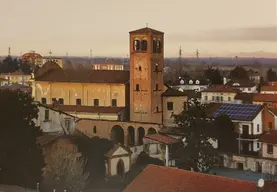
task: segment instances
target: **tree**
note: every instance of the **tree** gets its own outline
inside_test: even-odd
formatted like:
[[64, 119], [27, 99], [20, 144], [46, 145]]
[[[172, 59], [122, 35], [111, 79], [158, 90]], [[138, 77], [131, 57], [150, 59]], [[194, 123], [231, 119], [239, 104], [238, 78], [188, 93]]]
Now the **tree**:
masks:
[[248, 72], [246, 71], [244, 67], [240, 66], [237, 66], [237, 67], [233, 69], [230, 73], [231, 78], [234, 79], [248, 80], [249, 78]]
[[81, 157], [80, 153], [74, 150], [68, 150], [67, 148], [59, 146], [52, 148], [47, 159], [47, 163], [44, 169], [43, 178], [44, 178], [43, 185], [43, 191], [49, 191], [55, 189], [58, 191], [62, 191], [65, 189], [70, 192], [74, 192], [81, 191], [86, 187], [89, 174], [84, 172], [84, 167], [86, 163], [85, 159]]
[[232, 121], [231, 121], [227, 115], [221, 115], [217, 117], [214, 122], [217, 136], [218, 140], [218, 150], [222, 152], [231, 152], [233, 153], [237, 151], [237, 143], [236, 141], [237, 135], [236, 131], [235, 126]]
[[19, 60], [19, 68], [23, 73], [27, 74], [31, 74], [32, 70], [32, 68], [35, 66], [31, 66], [31, 64], [26, 61]]
[[0, 72], [3, 73], [11, 73], [17, 71], [19, 68], [19, 63], [17, 59], [12, 59], [12, 57], [11, 56], [7, 56], [2, 62], [0, 66]]
[[217, 166], [218, 162], [218, 155], [217, 150], [213, 146], [211, 141], [216, 141], [216, 137], [212, 121], [208, 120], [207, 116], [205, 112], [205, 105], [201, 105], [198, 101], [194, 101], [194, 103], [189, 107], [187, 111], [183, 111], [180, 115], [175, 116], [176, 122], [183, 131], [186, 139], [184, 147], [181, 147], [179, 152], [180, 156], [180, 160], [178, 163], [178, 167], [188, 170], [192, 170], [198, 172], [209, 172], [213, 167]]
[[267, 75], [267, 79], [269, 82], [274, 81], [276, 81], [277, 80], [277, 76], [276, 71], [273, 71], [271, 67], [269, 70], [268, 68]]
[[209, 79], [212, 84], [217, 85], [222, 85], [223, 83], [223, 77], [221, 75], [219, 70], [218, 69], [214, 69], [210, 67], [204, 71], [205, 78]]
[[0, 120], [1, 124], [0, 129], [0, 182], [5, 184], [16, 185], [31, 188], [35, 188], [37, 182], [40, 182], [42, 169], [44, 166], [44, 158], [41, 151], [36, 142], [36, 138], [42, 134], [40, 128], [35, 126], [33, 119], [38, 117], [38, 107], [33, 103], [33, 99], [26, 93], [7, 90], [0, 90], [0, 101], [1, 111]]

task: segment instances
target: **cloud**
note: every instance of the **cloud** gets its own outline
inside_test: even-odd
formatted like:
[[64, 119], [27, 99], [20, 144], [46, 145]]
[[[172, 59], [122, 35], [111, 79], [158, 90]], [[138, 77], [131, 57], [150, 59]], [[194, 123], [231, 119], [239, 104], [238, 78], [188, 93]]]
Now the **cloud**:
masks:
[[192, 34], [180, 34], [170, 35], [170, 33], [168, 38], [172, 41], [192, 41], [196, 42], [207, 41], [214, 41], [212, 42], [221, 41], [260, 41], [277, 42], [277, 26], [270, 26], [266, 27], [256, 27], [246, 28], [228, 29], [205, 31]]

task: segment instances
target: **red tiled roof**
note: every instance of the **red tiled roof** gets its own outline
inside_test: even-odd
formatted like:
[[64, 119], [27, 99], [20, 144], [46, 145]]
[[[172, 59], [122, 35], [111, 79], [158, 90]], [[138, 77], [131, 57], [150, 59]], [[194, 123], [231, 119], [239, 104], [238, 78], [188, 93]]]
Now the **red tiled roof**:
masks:
[[148, 165], [122, 192], [256, 192], [256, 183], [228, 178], [200, 173], [181, 170], [174, 168], [152, 165]]
[[168, 136], [159, 134], [158, 133], [156, 134], [149, 134], [144, 136], [144, 138], [150, 139], [156, 141], [161, 142], [159, 143], [170, 144], [181, 142], [179, 140]]
[[267, 86], [263, 86], [261, 87], [261, 91], [277, 91], [277, 86], [275, 85], [270, 86], [272, 85], [265, 85]]
[[222, 85], [218, 85], [220, 86], [214, 86], [210, 87], [205, 90], [201, 91], [204, 92], [222, 92], [233, 93], [237, 93], [238, 91], [232, 87], [230, 86]]
[[128, 32], [130, 33], [152, 33], [161, 34], [165, 34], [162, 32], [157, 30], [147, 27], [143, 28], [136, 30]]
[[277, 109], [275, 108], [268, 108], [268, 110], [276, 116], [277, 116]]
[[116, 113], [116, 114], [123, 110], [126, 107], [113, 107], [95, 106], [91, 106], [73, 105], [58, 105], [56, 106], [52, 105], [48, 105], [48, 106], [61, 111], [68, 112], [76, 112], [93, 113]]
[[129, 71], [117, 70], [93, 70], [83, 69], [79, 70], [69, 69], [55, 69], [43, 73], [42, 75], [36, 77], [35, 80], [37, 81], [58, 82], [68, 82], [89, 83], [113, 83], [124, 84], [128, 82], [129, 80]]
[[277, 144], [277, 130], [271, 130], [267, 132], [262, 135], [259, 140], [261, 142], [273, 144]]
[[178, 90], [172, 88], [168, 88], [163, 94], [162, 92], [162, 96], [167, 97], [172, 97], [183, 96], [187, 96], [187, 94]]
[[260, 94], [258, 93], [254, 95], [253, 101], [269, 102], [277, 102], [277, 94]]

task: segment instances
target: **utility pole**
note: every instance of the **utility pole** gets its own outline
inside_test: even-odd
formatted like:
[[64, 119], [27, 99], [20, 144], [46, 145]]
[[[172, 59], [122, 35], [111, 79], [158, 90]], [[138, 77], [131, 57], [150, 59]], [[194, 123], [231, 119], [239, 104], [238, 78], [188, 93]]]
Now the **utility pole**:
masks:
[[11, 48], [9, 46], [8, 51], [8, 55], [10, 58], [11, 54]]
[[179, 58], [178, 62], [179, 68], [179, 78], [182, 74], [183, 69], [182, 66], [182, 49], [180, 45], [179, 52]]
[[199, 58], [199, 52], [197, 48], [196, 53], [196, 57], [198, 61]]

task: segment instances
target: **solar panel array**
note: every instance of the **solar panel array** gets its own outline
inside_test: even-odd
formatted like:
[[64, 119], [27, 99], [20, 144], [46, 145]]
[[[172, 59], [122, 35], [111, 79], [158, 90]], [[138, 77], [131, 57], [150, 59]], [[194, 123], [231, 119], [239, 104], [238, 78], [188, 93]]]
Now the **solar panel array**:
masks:
[[252, 121], [253, 119], [258, 113], [262, 107], [261, 105], [247, 104], [222, 104], [219, 109], [213, 114], [214, 118], [224, 114], [228, 116], [231, 120], [237, 120], [248, 121]]

